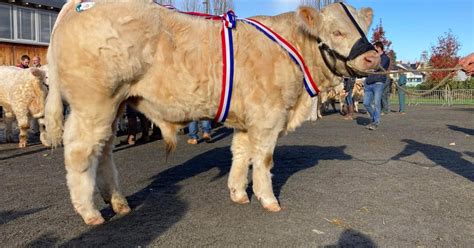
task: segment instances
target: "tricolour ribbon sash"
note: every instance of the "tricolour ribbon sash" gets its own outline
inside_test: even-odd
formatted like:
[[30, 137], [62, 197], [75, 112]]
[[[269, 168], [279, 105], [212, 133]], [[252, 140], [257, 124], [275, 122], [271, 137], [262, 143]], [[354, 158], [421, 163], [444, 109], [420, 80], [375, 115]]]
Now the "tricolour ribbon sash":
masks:
[[[221, 32], [222, 47], [223, 67], [223, 72], [221, 93], [218, 110], [215, 120], [217, 122], [225, 122], [229, 111], [231, 100], [234, 76], [234, 56], [232, 28], [235, 28], [237, 20], [245, 22], [255, 27], [286, 50], [291, 58], [300, 68], [304, 75], [304, 83], [306, 90], [311, 97], [315, 96], [320, 92], [311, 75], [308, 68], [305, 63], [303, 58], [295, 47], [275, 32], [261, 23], [253, 19], [237, 19], [233, 11], [229, 10], [226, 14], [219, 16], [193, 12], [179, 12], [191, 15], [204, 17], [204, 18], [212, 20], [222, 20], [223, 24]], [[161, 5], [171, 10], [175, 10], [174, 6], [168, 5]]]
[[311, 75], [308, 68], [305, 63], [303, 58], [297, 50], [291, 44], [278, 34], [258, 21], [253, 19], [248, 18], [246, 19], [240, 19], [243, 21], [255, 27], [269, 38], [277, 43], [288, 52], [289, 55], [296, 64], [300, 66], [300, 68], [304, 75], [304, 84], [308, 94], [312, 97], [316, 96], [320, 92]]
[[225, 122], [228, 115], [231, 99], [233, 86], [234, 74], [234, 53], [233, 44], [232, 29], [236, 24], [236, 20], [235, 15], [233, 11], [228, 11], [223, 18], [223, 26], [221, 31], [222, 43], [223, 69], [223, 73], [221, 94], [218, 111], [214, 121], [219, 122]]

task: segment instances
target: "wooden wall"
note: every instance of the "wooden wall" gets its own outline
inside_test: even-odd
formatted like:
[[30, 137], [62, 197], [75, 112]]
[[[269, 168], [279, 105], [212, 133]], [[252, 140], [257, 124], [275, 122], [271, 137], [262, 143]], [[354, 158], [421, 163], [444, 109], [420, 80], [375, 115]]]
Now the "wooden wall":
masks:
[[[41, 58], [41, 64], [47, 64], [46, 56], [48, 47], [46, 46], [28, 45], [12, 43], [0, 42], [0, 65], [16, 65], [20, 63], [21, 56], [27, 54], [31, 59], [37, 55]], [[30, 65], [32, 63], [30, 60]]]

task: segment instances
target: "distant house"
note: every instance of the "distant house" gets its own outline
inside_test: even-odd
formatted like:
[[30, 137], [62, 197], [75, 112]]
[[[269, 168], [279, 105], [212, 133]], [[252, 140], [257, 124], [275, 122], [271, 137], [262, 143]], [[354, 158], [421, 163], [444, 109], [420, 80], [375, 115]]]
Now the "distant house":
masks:
[[[416, 86], [424, 82], [425, 80], [425, 74], [420, 72], [408, 72], [406, 73], [407, 77], [407, 86]], [[415, 70], [419, 68], [420, 64], [418, 63], [404, 63], [398, 62], [397, 61], [395, 70]], [[398, 74], [395, 79], [396, 80], [398, 80]]]
[[37, 55], [41, 57], [43, 64], [46, 63], [46, 54], [50, 39], [52, 29], [58, 14], [60, 10], [67, 0], [0, 0], [0, 65], [13, 65], [18, 64], [21, 56], [25, 54], [31, 57]]

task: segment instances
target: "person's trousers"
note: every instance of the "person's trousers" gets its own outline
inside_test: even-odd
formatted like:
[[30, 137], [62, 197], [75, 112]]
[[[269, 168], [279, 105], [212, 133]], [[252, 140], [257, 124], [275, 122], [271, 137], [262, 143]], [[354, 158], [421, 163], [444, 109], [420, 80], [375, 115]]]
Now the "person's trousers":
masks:
[[[405, 92], [402, 90], [398, 89], [399, 105], [399, 112], [405, 112]], [[403, 86], [398, 86], [401, 88], [405, 90], [406, 89], [405, 85], [401, 85]]]
[[351, 106], [354, 105], [352, 93], [353, 93], [353, 89], [351, 89], [348, 93], [346, 97], [345, 96], [345, 101], [347, 105], [347, 106]]
[[[190, 122], [188, 127], [189, 129], [189, 136], [194, 139], [199, 139], [199, 136], [197, 135], [198, 131], [198, 121], [193, 121], [191, 122]], [[210, 134], [211, 130], [211, 121], [209, 120], [202, 120], [201, 122], [200, 120], [202, 131], [203, 133], [207, 133]]]
[[[371, 118], [371, 122], [376, 125], [380, 124], [381, 104], [381, 100], [384, 87], [384, 83], [382, 82], [378, 82], [368, 85], [366, 84], [364, 88], [364, 105], [366, 109], [369, 113]], [[372, 106], [372, 101], [374, 104], [374, 106]]]

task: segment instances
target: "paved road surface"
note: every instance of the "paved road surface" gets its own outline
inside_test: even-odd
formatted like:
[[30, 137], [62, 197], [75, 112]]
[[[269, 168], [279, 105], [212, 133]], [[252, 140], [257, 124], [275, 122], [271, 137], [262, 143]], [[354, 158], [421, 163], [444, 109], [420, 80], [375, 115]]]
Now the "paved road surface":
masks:
[[336, 113], [314, 123], [306, 123], [294, 133], [281, 138], [275, 151], [274, 188], [283, 209], [280, 213], [270, 213], [263, 210], [253, 195], [249, 205], [242, 206], [231, 203], [226, 185], [231, 159], [229, 148], [232, 135], [230, 130], [219, 129], [214, 143], [191, 146], [186, 144], [186, 136], [180, 136], [178, 149], [168, 160], [164, 161], [164, 143], [160, 140], [141, 145], [116, 147], [114, 155], [120, 174], [122, 188], [133, 209], [132, 214], [119, 218], [96, 195], [96, 202], [109, 222], [99, 227], [86, 226], [72, 208], [65, 183], [62, 149], [50, 151], [37, 144], [22, 150], [16, 149], [16, 144], [0, 143], [0, 247], [26, 246], [41, 247], [47, 246], [170, 247], [213, 246], [218, 247], [472, 247], [474, 241], [474, 107], [409, 106], [407, 115], [391, 114], [382, 117], [383, 124], [378, 131], [369, 131], [362, 126], [368, 119], [360, 113], [354, 122], [343, 121]]

